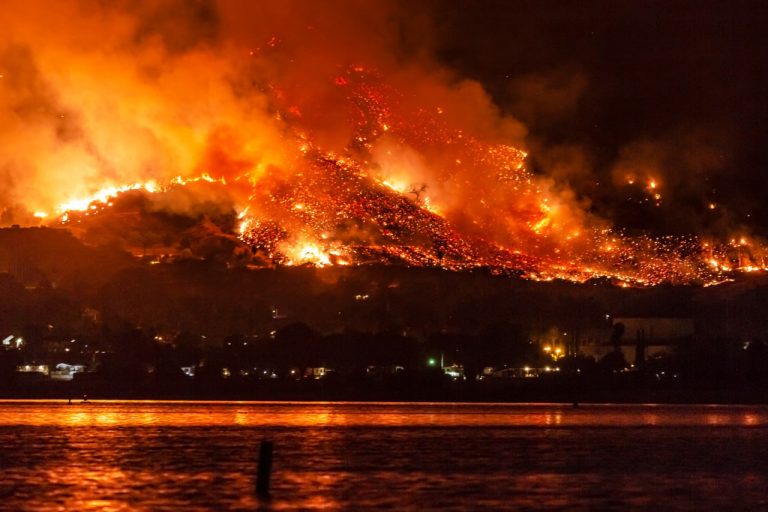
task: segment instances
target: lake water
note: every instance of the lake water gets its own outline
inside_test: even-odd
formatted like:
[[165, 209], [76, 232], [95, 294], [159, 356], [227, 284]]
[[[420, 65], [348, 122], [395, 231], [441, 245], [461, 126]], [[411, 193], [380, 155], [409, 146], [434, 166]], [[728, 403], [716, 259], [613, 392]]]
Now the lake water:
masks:
[[[603, 405], [475, 404], [174, 402], [101, 402], [68, 405], [60, 401], [0, 401], [0, 510], [28, 511], [297, 510], [683, 510], [768, 510], [768, 407], [752, 406]], [[259, 445], [264, 438], [275, 442], [272, 495], [270, 500], [259, 499], [253, 493]]]

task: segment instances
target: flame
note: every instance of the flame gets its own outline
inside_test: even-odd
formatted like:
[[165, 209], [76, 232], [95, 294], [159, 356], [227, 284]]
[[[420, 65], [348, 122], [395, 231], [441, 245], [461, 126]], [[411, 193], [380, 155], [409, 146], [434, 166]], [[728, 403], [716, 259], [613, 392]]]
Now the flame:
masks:
[[532, 231], [537, 234], [541, 234], [544, 230], [546, 228], [552, 223], [552, 219], [548, 217], [545, 217], [540, 220], [532, 225], [531, 228]]
[[331, 259], [332, 255], [318, 244], [304, 241], [300, 241], [294, 245], [284, 247], [284, 252], [289, 259], [286, 261], [286, 265], [293, 265], [310, 264], [319, 267], [324, 267], [332, 264]]
[[385, 186], [394, 191], [400, 193], [405, 193], [407, 190], [407, 185], [402, 182], [393, 182], [389, 180], [385, 180], [380, 183]]
[[146, 192], [153, 193], [159, 190], [157, 182], [153, 180], [145, 182], [118, 186], [108, 186], [100, 189], [87, 197], [77, 198], [72, 198], [60, 204], [56, 209], [58, 214], [74, 211], [85, 211], [100, 204], [105, 205], [122, 193], [135, 190], [145, 190]]
[[[3, 96], [0, 100], [1, 129], [6, 141], [0, 151], [1, 166], [14, 164], [12, 197], [21, 197], [30, 223], [72, 223], [105, 211], [124, 193], [162, 195], [193, 183], [222, 189], [236, 220], [227, 224], [225, 236], [246, 246], [260, 264], [325, 266], [377, 262], [466, 270], [480, 267], [539, 280], [565, 279], [579, 282], [603, 278], [622, 286], [647, 286], [667, 282], [724, 282], [736, 272], [752, 273], [765, 267], [766, 247], [749, 235], [705, 242], [698, 236], [630, 236], [612, 228], [608, 220], [599, 218], [564, 184], [527, 168], [524, 126], [502, 115], [480, 83], [470, 80], [457, 81], [452, 74], [401, 60], [361, 16], [371, 9], [349, 6], [349, 10], [318, 9], [286, 16], [282, 2], [216, 3], [216, 24], [201, 37], [198, 25], [208, 23], [179, 10], [174, 17], [158, 16], [151, 5], [100, 3], [95, 13], [83, 9], [80, 2], [56, 2], [47, 7], [51, 16], [39, 17], [40, 6], [18, 1], [0, 13], [0, 19], [11, 40], [30, 50], [13, 56], [34, 77], [11, 88], [16, 79], [3, 61]], [[656, 207], [669, 195], [657, 170], [634, 167], [617, 171], [617, 185], [629, 184]], [[59, 19], [71, 20], [72, 28], [45, 25]], [[375, 26], [388, 17], [375, 10]]]

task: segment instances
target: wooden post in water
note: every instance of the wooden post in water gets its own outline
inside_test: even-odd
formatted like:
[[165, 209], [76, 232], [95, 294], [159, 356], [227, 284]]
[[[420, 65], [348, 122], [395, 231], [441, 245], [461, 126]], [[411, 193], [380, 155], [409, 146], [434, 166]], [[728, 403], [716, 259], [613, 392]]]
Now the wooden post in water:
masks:
[[257, 470], [256, 491], [259, 496], [264, 497], [268, 497], [269, 495], [271, 471], [273, 455], [273, 441], [261, 440]]

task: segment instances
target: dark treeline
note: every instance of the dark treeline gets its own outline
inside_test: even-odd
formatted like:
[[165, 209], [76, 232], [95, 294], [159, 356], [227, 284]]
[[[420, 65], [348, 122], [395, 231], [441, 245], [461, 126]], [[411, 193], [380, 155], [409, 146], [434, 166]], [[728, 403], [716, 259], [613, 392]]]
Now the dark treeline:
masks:
[[[760, 339], [739, 346], [726, 340], [691, 340], [668, 353], [647, 359], [642, 367], [633, 367], [620, 353], [612, 352], [599, 359], [582, 355], [566, 356], [555, 362], [515, 324], [491, 325], [479, 333], [434, 333], [423, 340], [393, 332], [352, 332], [321, 334], [302, 323], [290, 323], [261, 339], [253, 335], [231, 334], [219, 342], [191, 332], [181, 332], [170, 338], [127, 325], [114, 329], [105, 327], [99, 335], [69, 341], [70, 352], [46, 353], [45, 348], [32, 342], [22, 350], [0, 350], [0, 392], [6, 396], [30, 396], [153, 397], [282, 399], [328, 399], [562, 401], [667, 401], [762, 402], [768, 389], [768, 349]], [[76, 374], [71, 382], [55, 382], [44, 378], [33, 379], [14, 371], [17, 366], [32, 361], [54, 361], [67, 358], [87, 363], [90, 371]], [[484, 373], [490, 366], [495, 370], [551, 367], [551, 373], [539, 373], [533, 378], [506, 378]], [[461, 368], [461, 374], [450, 376], [442, 368]]]

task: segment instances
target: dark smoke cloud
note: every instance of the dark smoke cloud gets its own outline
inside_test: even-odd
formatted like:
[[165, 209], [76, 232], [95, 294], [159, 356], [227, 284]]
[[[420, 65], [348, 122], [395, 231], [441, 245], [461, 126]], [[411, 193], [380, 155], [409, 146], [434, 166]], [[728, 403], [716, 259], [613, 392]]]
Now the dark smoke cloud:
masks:
[[[759, 229], [768, 224], [768, 210], [762, 198], [768, 191], [765, 170], [768, 166], [768, 107], [763, 97], [768, 85], [768, 40], [764, 28], [768, 19], [768, 5], [754, 1], [617, 2], [597, 0], [577, 3], [485, 0], [477, 2], [449, 1], [440, 12], [442, 58], [486, 86], [503, 111], [518, 117], [528, 126], [533, 165], [542, 173], [553, 171], [567, 179], [579, 196], [592, 198], [592, 209], [608, 218], [618, 214], [615, 222], [656, 232], [719, 229], [725, 220]], [[664, 186], [662, 206], [633, 207], [625, 184], [615, 176], [628, 166], [652, 171]], [[708, 206], [710, 201], [718, 204], [714, 217]], [[574, 153], [570, 164], [566, 152]]]

